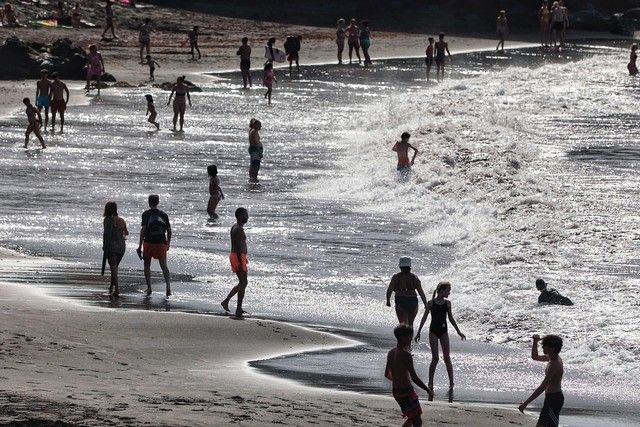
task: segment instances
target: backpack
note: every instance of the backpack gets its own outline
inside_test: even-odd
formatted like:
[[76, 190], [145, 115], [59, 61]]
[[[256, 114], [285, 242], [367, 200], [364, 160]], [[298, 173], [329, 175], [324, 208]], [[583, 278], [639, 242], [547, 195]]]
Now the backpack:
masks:
[[300, 49], [300, 43], [297, 37], [295, 36], [288, 36], [284, 44], [285, 52], [288, 56], [288, 54], [298, 52]]
[[159, 213], [161, 212], [159, 210], [158, 213], [152, 213], [149, 217], [146, 227], [145, 232], [145, 239], [151, 242], [161, 242], [165, 240], [165, 235], [167, 228], [167, 224]]

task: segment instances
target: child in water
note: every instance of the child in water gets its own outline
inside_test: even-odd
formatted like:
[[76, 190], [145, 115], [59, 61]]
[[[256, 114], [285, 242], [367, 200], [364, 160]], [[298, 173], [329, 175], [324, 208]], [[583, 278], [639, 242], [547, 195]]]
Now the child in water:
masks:
[[160, 65], [154, 60], [152, 58], [150, 55], [146, 55], [146, 62], [143, 63], [143, 65], [148, 65], [149, 67], [149, 72], [150, 76], [149, 81], [155, 81], [154, 74], [156, 66], [160, 69]]
[[211, 165], [207, 167], [207, 171], [209, 176], [209, 192], [210, 196], [207, 207], [207, 212], [211, 219], [215, 219], [219, 218], [215, 211], [220, 200], [224, 200], [224, 195], [220, 187], [220, 183], [217, 174], [218, 173], [216, 165]]
[[638, 73], [638, 69], [636, 63], [637, 57], [637, 53], [636, 53], [638, 46], [635, 42], [631, 47], [630, 60], [630, 61], [627, 67], [630, 75], [635, 77]]
[[448, 282], [440, 282], [433, 294], [432, 299], [428, 303], [415, 338], [416, 343], [420, 340], [420, 334], [430, 312], [432, 317], [429, 329], [429, 343], [432, 353], [432, 360], [429, 369], [429, 379], [428, 386], [432, 391], [435, 371], [439, 359], [438, 342], [442, 345], [443, 358], [445, 363], [449, 379], [450, 386], [449, 391], [449, 401], [453, 401], [453, 390], [454, 386], [453, 375], [453, 371], [450, 356], [450, 347], [447, 324], [447, 317], [463, 341], [467, 338], [460, 330], [452, 315], [451, 303], [447, 298], [451, 291], [451, 284]]
[[148, 122], [154, 124], [158, 130], [160, 129], [159, 124], [156, 120], [157, 114], [153, 100], [153, 99], [152, 95], [148, 94], [145, 97], [147, 101], [147, 108], [146, 115], [149, 115]]
[[425, 52], [426, 56], [425, 60], [426, 68], [427, 81], [431, 80], [430, 79], [430, 71], [432, 67], [434, 59], [434, 41], [435, 41], [433, 37], [429, 37], [428, 40], [428, 45]]
[[271, 97], [273, 85], [277, 80], [274, 73], [272, 61], [267, 61], [264, 66], [263, 85], [267, 87], [267, 91], [264, 96], [267, 99], [269, 104], [271, 104]]

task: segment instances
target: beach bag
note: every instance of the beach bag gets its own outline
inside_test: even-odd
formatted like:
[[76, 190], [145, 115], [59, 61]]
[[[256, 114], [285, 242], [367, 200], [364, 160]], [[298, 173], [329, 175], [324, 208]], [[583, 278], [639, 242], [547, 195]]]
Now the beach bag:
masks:
[[298, 37], [294, 36], [288, 36], [284, 44], [285, 52], [288, 55], [292, 53], [296, 53], [299, 52], [301, 46]]
[[159, 214], [153, 213], [149, 217], [145, 231], [145, 240], [152, 242], [161, 242], [165, 240], [165, 234], [167, 229], [167, 225], [163, 218]]

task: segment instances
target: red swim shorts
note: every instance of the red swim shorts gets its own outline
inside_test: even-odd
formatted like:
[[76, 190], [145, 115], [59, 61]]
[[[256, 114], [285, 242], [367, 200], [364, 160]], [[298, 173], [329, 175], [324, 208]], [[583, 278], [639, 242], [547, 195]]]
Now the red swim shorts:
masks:
[[422, 414], [422, 410], [420, 405], [418, 396], [413, 387], [406, 387], [408, 388], [393, 391], [393, 396], [399, 405], [404, 417], [411, 419], [418, 417]]
[[51, 101], [51, 110], [53, 111], [64, 112], [66, 109], [66, 104], [64, 100], [62, 99], [55, 99]]
[[229, 260], [230, 258], [231, 268], [234, 273], [241, 271], [246, 272], [248, 271], [248, 266], [247, 268], [248, 263], [246, 254], [241, 254], [239, 259], [237, 253], [230, 253]]
[[145, 258], [166, 259], [168, 249], [168, 245], [165, 243], [150, 243], [144, 242], [143, 249], [143, 253]]

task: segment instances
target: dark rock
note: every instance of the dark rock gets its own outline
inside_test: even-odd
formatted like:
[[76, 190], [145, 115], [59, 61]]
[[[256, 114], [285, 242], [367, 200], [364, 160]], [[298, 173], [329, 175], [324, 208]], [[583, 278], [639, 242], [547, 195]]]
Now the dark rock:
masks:
[[3, 58], [0, 62], [0, 79], [20, 79], [39, 75], [40, 65], [35, 59], [38, 53], [23, 41], [14, 36], [10, 36], [0, 47], [0, 58]]
[[115, 82], [117, 81], [115, 77], [111, 74], [106, 72], [102, 75], [101, 80], [101, 81], [106, 82]]
[[[153, 84], [153, 87], [160, 88], [164, 90], [168, 90], [168, 91], [172, 90], [173, 86], [176, 82], [164, 82], [160, 84]], [[190, 92], [202, 92], [202, 89], [198, 86], [194, 85], [192, 82], [185, 80], [184, 82], [187, 87], [188, 87]]]

